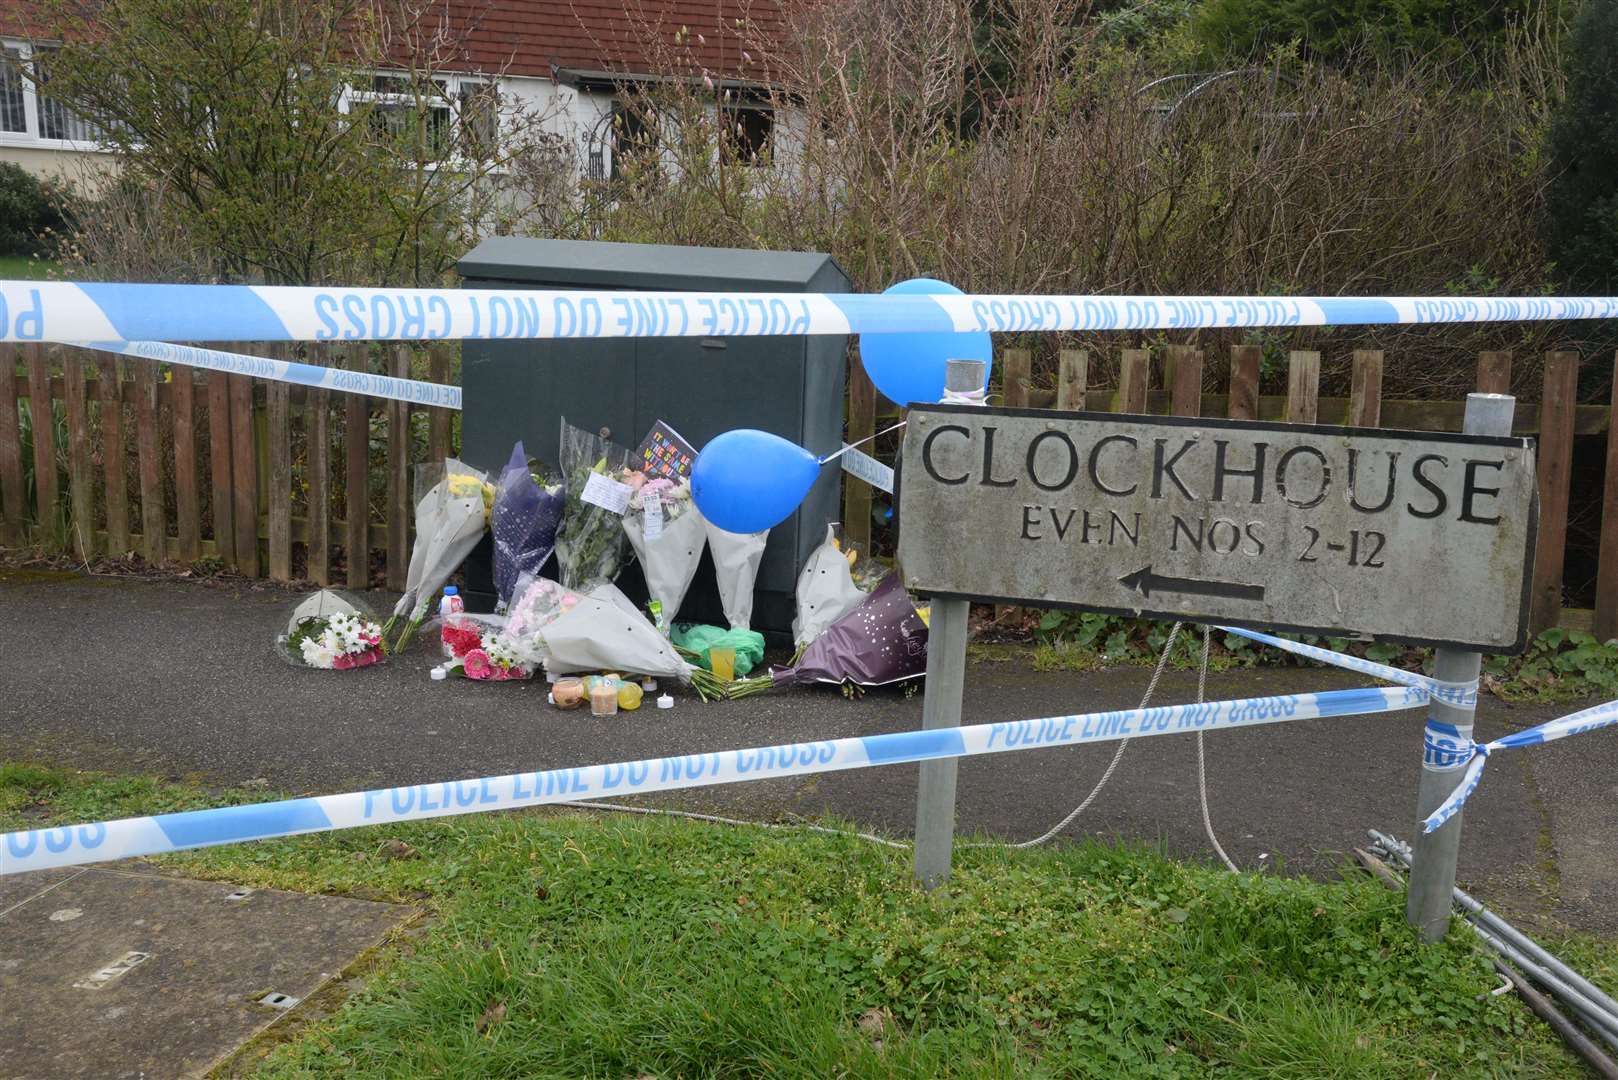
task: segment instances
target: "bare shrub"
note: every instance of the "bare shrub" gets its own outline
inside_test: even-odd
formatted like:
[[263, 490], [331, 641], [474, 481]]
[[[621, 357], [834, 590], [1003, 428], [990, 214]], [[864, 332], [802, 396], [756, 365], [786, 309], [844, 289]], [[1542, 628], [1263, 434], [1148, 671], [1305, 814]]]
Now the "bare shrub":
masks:
[[[736, 94], [693, 63], [687, 41], [647, 28], [664, 69], [685, 77], [642, 93], [640, 107], [658, 116], [659, 154], [610, 180], [588, 184], [572, 215], [552, 215], [546, 233], [635, 241], [822, 250], [834, 254], [862, 290], [878, 290], [905, 277], [931, 273], [972, 292], [1532, 295], [1544, 290], [1548, 257], [1535, 231], [1546, 179], [1538, 152], [1547, 96], [1555, 93], [1553, 34], [1524, 31], [1499, 58], [1487, 93], [1469, 89], [1443, 65], [1310, 67], [1276, 56], [1254, 73], [1217, 81], [1191, 97], [1149, 91], [1157, 75], [1140, 57], [1094, 39], [1082, 0], [836, 0], [792, 10], [792, 30], [758, 53], [755, 73], [776, 113], [774, 154], [766, 167], [726, 153], [723, 123]], [[1258, 340], [1273, 349], [1320, 347], [1335, 359], [1357, 346], [1388, 349], [1387, 393], [1454, 397], [1470, 387], [1478, 348], [1517, 348], [1519, 379], [1534, 379], [1533, 355], [1590, 330], [1585, 326], [1478, 327], [1301, 329], [1284, 334], [1204, 331], [1189, 337], [1208, 349], [1210, 386], [1235, 340]], [[1327, 362], [1326, 391], [1346, 386], [1346, 363]], [[1029, 340], [1049, 366], [1060, 343], [1043, 334]], [[1112, 333], [1087, 342], [1109, 356], [1122, 342]]]

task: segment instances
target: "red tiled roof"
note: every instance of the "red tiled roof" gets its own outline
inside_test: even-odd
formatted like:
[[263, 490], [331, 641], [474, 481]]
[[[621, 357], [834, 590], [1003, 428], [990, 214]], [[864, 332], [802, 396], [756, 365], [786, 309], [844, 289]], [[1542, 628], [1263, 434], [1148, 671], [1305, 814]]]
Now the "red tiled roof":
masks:
[[[418, 41], [433, 41], [444, 69], [554, 78], [571, 71], [697, 76], [764, 82], [763, 52], [785, 31], [781, 0], [433, 0], [404, 32]], [[34, 0], [0, 0], [0, 35], [49, 39], [51, 32]]]

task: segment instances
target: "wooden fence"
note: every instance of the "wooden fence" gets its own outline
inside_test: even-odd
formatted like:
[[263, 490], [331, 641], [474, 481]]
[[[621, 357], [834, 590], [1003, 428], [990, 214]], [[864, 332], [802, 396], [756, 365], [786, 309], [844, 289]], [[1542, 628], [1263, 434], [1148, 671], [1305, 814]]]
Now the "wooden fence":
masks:
[[[1116, 387], [1089, 389], [1090, 356], [1083, 350], [1062, 350], [1054, 389], [1031, 386], [1031, 352], [1007, 348], [997, 360], [1004, 405], [1122, 413], [1206, 416], [1433, 431], [1461, 431], [1465, 402], [1384, 400], [1381, 394], [1384, 354], [1365, 349], [1353, 353], [1350, 397], [1320, 398], [1321, 354], [1297, 350], [1288, 355], [1286, 395], [1259, 394], [1262, 351], [1257, 345], [1233, 348], [1228, 393], [1205, 393], [1203, 351], [1189, 346], [1171, 346], [1158, 350], [1122, 349]], [[1618, 434], [1610, 420], [1618, 403], [1618, 357], [1615, 361], [1612, 405], [1578, 405], [1577, 397], [1580, 357], [1573, 352], [1547, 353], [1539, 406], [1519, 400], [1513, 433], [1538, 437], [1540, 520], [1532, 587], [1531, 622], [1535, 632], [1557, 625], [1593, 630], [1602, 640], [1618, 637]], [[1574, 441], [1576, 436], [1606, 436], [1606, 449], [1600, 512], [1598, 570], [1594, 611], [1563, 608], [1563, 574], [1567, 548]], [[857, 544], [870, 544], [873, 491], [865, 482], [844, 476], [844, 535]], [[848, 441], [853, 442], [877, 431], [877, 394], [858, 366], [850, 375]], [[1483, 352], [1478, 359], [1477, 390], [1509, 393], [1512, 356], [1509, 352]]]
[[[154, 564], [190, 564], [209, 558], [244, 574], [288, 582], [295, 577], [331, 585], [339, 556], [348, 587], [368, 587], [372, 551], [385, 552], [385, 581], [390, 588], [404, 588], [412, 510], [409, 471], [414, 462], [441, 460], [451, 448], [452, 416], [447, 410], [205, 371], [62, 346], [0, 344], [0, 542], [70, 550], [80, 560], [135, 551]], [[315, 347], [303, 358], [313, 363], [406, 377], [415, 361], [433, 381], [448, 382], [451, 354], [436, 346], [423, 354], [410, 345], [361, 344]], [[232, 350], [292, 360], [294, 345], [231, 345]], [[66, 454], [67, 499], [59, 499], [59, 455]], [[425, 424], [424, 438], [412, 438], [415, 415]]]
[[[403, 589], [412, 523], [411, 465], [447, 456], [454, 430], [450, 411], [103, 354], [68, 346], [0, 345], [0, 544], [61, 547], [82, 560], [137, 551], [151, 563], [190, 564], [209, 558], [246, 575], [367, 587], [374, 552], [382, 555], [382, 577], [390, 588]], [[1094, 411], [1210, 416], [1441, 431], [1460, 431], [1465, 402], [1382, 400], [1383, 353], [1355, 351], [1349, 398], [1320, 398], [1321, 354], [1301, 351], [1289, 354], [1286, 395], [1259, 394], [1260, 348], [1235, 347], [1227, 393], [1204, 393], [1203, 352], [1187, 345], [1156, 350], [1123, 349], [1117, 387], [1091, 389], [1087, 352], [1063, 350], [1054, 389], [1031, 386], [1031, 353], [1007, 348], [999, 358], [1005, 404]], [[1604, 639], [1618, 636], [1618, 442], [1609, 405], [1577, 405], [1578, 355], [1556, 351], [1547, 355], [1540, 402], [1519, 402], [1514, 431], [1539, 437], [1540, 531], [1532, 594], [1533, 626], [1588, 626]], [[1567, 612], [1562, 605], [1575, 436], [1606, 437], [1595, 610]], [[453, 346], [353, 344], [305, 347], [307, 362], [448, 382]], [[849, 381], [848, 439], [854, 441], [877, 430], [877, 394], [856, 364]], [[855, 542], [870, 542], [872, 491], [866, 483], [844, 476], [844, 533]], [[1490, 351], [1478, 357], [1478, 389], [1502, 393], [1510, 386], [1511, 354]], [[294, 345], [232, 345], [235, 351], [292, 359]]]

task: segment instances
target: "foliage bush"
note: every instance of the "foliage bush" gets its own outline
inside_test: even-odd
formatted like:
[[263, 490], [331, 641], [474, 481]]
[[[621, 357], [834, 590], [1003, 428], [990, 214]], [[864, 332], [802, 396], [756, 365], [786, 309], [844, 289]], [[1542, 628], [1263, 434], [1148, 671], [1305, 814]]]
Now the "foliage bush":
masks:
[[1547, 199], [1547, 246], [1563, 281], [1572, 289], [1606, 295], [1618, 290], [1618, 46], [1618, 0], [1586, 0], [1570, 31], [1566, 48], [1567, 98], [1555, 115], [1548, 142], [1552, 178]]
[[64, 192], [58, 185], [40, 178], [12, 162], [0, 162], [0, 255], [34, 255], [51, 251], [63, 225]]
[[1501, 50], [1510, 32], [1535, 18], [1556, 16], [1561, 0], [1204, 0], [1192, 17], [1191, 33], [1209, 62], [1239, 63], [1258, 57], [1276, 47], [1299, 41], [1304, 56], [1329, 61], [1343, 61], [1369, 50], [1376, 55], [1439, 58], [1461, 64], [1473, 75], [1482, 74], [1490, 57]]

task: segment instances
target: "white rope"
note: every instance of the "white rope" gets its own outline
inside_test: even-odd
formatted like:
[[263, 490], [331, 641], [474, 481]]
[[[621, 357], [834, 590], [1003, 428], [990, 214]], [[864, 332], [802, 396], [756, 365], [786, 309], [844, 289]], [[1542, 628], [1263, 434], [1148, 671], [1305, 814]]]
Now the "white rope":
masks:
[[[1070, 813], [1054, 826], [1039, 836], [1029, 840], [1011, 843], [996, 842], [965, 844], [961, 847], [1003, 847], [1015, 850], [1027, 849], [1045, 843], [1060, 833], [1076, 818], [1094, 802], [1110, 779], [1120, 762], [1132, 739], [1125, 739], [1120, 742], [1111, 760], [1091, 792]], [[1139, 705], [1143, 709], [1148, 705], [1154, 694], [1182, 625], [1176, 621]]]
[[[1207, 788], [1204, 731], [1198, 730], [1196, 734], [1198, 783], [1201, 815], [1206, 834], [1213, 848], [1226, 867], [1234, 874], [1240, 871], [1222, 847], [1214, 831], [1211, 821]], [[1201, 703], [1205, 700], [1210, 651], [1211, 626], [1205, 625], [1203, 629], [1203, 639], [1196, 702]]]
[[[869, 833], [803, 823], [779, 823], [752, 821], [696, 812], [599, 802], [570, 802], [557, 805], [575, 808], [639, 814], [650, 816], [670, 816], [721, 824], [776, 829], [801, 829], [830, 835], [849, 836], [891, 848], [908, 849], [914, 846], [911, 841], [896, 841]], [[1114, 773], [1132, 739], [1123, 739], [1107, 767], [1089, 794], [1067, 816], [1046, 832], [1030, 840], [1013, 843], [993, 841], [962, 844], [962, 848], [1002, 848], [1014, 850], [1026, 849], [1045, 843], [1057, 835], [1094, 802]], [[1183, 624], [1175, 622], [1138, 708], [1146, 708], [1153, 696]], [[1205, 637], [1203, 681], [1199, 688], [1198, 703], [1204, 700], [1207, 654]]]

